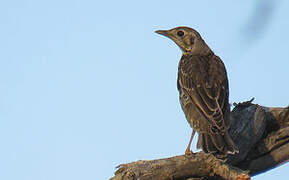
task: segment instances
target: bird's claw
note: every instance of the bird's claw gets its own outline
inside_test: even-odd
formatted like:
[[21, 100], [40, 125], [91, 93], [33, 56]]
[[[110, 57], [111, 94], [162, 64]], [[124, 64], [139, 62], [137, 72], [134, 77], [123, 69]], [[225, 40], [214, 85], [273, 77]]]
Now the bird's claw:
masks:
[[190, 156], [194, 154], [191, 150], [187, 149], [185, 152], [186, 157], [187, 156]]
[[246, 174], [242, 174], [238, 176], [237, 179], [238, 180], [250, 180], [251, 179], [250, 176], [249, 176]]

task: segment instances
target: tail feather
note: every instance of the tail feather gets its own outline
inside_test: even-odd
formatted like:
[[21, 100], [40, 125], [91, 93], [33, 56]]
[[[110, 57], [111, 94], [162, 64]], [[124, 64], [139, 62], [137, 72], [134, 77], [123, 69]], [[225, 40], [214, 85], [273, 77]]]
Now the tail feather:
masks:
[[212, 142], [214, 146], [218, 151], [219, 152], [224, 152], [225, 150], [225, 144], [224, 139], [221, 135], [217, 134], [210, 134], [208, 135]]
[[198, 134], [197, 148], [198, 149], [202, 149], [204, 141], [203, 138], [202, 134]]
[[201, 148], [204, 152], [209, 153], [216, 154], [214, 153], [221, 154], [234, 154], [239, 152], [237, 148], [230, 137], [227, 133], [224, 135], [217, 134], [213, 134], [201, 133], [199, 136], [197, 146], [197, 148]]
[[238, 149], [231, 138], [227, 132], [226, 133], [224, 137], [225, 141], [228, 146], [226, 147], [228, 147], [227, 150], [228, 154], [234, 154], [239, 153], [239, 150]]

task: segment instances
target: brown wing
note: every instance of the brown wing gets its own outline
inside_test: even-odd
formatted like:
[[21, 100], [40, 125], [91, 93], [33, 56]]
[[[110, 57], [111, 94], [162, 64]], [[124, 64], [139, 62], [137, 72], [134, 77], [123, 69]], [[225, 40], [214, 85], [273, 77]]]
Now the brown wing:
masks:
[[181, 92], [186, 94], [199, 110], [203, 115], [208, 122], [209, 128], [211, 132], [207, 133], [220, 134], [224, 134], [226, 130], [226, 124], [224, 119], [227, 118], [228, 110], [229, 106], [228, 101], [228, 83], [226, 71], [224, 66], [222, 62], [218, 57], [214, 55], [206, 56], [196, 56], [184, 55], [181, 60], [179, 64], [178, 79], [178, 88]]

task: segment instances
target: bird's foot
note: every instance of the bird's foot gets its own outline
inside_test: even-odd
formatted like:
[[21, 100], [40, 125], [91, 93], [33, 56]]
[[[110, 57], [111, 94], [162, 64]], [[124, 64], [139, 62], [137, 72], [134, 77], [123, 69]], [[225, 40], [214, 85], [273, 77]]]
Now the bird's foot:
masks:
[[190, 149], [186, 149], [185, 154], [186, 156], [190, 156], [194, 154]]
[[237, 179], [238, 180], [250, 180], [251, 179], [250, 176], [249, 176], [246, 174], [242, 174], [238, 176]]

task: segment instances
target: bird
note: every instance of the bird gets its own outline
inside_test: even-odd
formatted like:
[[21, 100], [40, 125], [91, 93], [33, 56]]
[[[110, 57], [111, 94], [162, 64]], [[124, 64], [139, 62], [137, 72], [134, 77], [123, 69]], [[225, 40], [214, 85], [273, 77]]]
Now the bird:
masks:
[[220, 57], [214, 54], [214, 53], [202, 38], [200, 34], [194, 29], [189, 27], [182, 26], [167, 30], [157, 30], [155, 32], [168, 38], [175, 42], [182, 51], [182, 56], [179, 62], [178, 67], [177, 88], [179, 92], [179, 100], [183, 111], [188, 122], [193, 130], [187, 147], [185, 151], [185, 155], [192, 155], [193, 153], [190, 149], [192, 140], [197, 130], [198, 136], [197, 148], [203, 150], [203, 152], [218, 155], [226, 156], [229, 154], [235, 154], [239, 152], [228, 132], [230, 123], [229, 87], [227, 74], [225, 66]]

